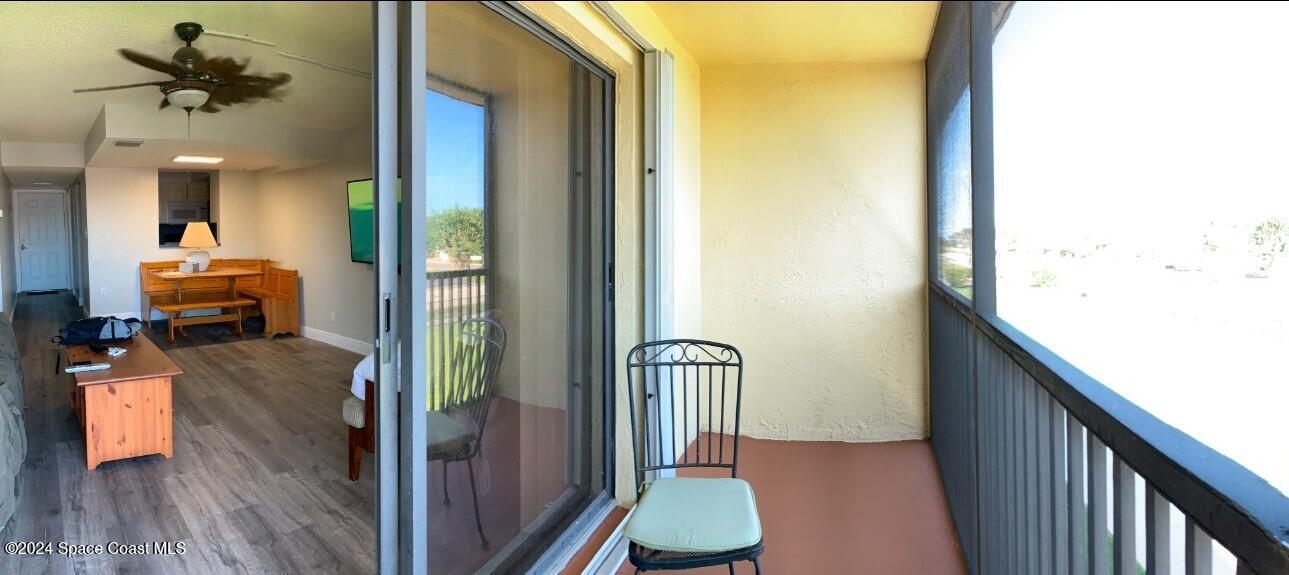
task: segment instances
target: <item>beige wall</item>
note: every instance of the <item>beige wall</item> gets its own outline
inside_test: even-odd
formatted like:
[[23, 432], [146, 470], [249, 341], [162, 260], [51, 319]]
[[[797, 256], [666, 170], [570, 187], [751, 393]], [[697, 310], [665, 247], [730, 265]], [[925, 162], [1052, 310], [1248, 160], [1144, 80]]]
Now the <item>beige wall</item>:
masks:
[[3, 217], [0, 217], [0, 311], [12, 319], [16, 295], [16, 265], [14, 251], [14, 217], [12, 211], [12, 202], [13, 192], [7, 177], [0, 172], [0, 208], [3, 212]]
[[925, 304], [925, 184], [924, 79], [922, 63], [802, 64], [717, 66], [702, 69], [703, 169], [703, 336], [737, 345], [748, 360], [741, 429], [749, 436], [799, 440], [877, 441], [922, 438], [927, 435]]
[[[374, 267], [370, 264], [351, 262], [346, 196], [346, 181], [372, 177], [370, 128], [365, 126], [351, 131], [344, 150], [337, 150], [337, 160], [310, 167], [283, 172], [262, 171], [256, 176], [257, 202], [254, 207], [261, 215], [256, 227], [257, 257], [272, 259], [276, 265], [300, 271], [302, 327], [306, 336], [319, 338], [357, 350], [361, 345], [369, 348], [374, 338]], [[346, 339], [337, 341], [331, 334]]]
[[[85, 173], [85, 208], [88, 215], [86, 234], [88, 279], [90, 288], [90, 314], [142, 317], [139, 272], [139, 261], [183, 260], [188, 250], [178, 248], [162, 248], [158, 246], [158, 170], [154, 168], [115, 168], [87, 167]], [[214, 181], [220, 198], [220, 246], [209, 250], [214, 258], [256, 257], [256, 231], [259, 212], [256, 205], [254, 175], [248, 172], [220, 171]]]

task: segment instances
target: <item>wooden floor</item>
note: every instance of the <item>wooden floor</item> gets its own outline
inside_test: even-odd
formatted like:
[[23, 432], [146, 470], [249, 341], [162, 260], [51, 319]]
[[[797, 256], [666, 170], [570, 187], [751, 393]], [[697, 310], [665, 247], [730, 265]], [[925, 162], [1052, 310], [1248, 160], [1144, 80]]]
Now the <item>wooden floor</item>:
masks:
[[360, 356], [304, 338], [252, 340], [167, 350], [186, 373], [174, 380], [175, 454], [169, 461], [157, 456], [105, 463], [93, 472], [87, 471], [80, 429], [71, 415], [65, 381], [55, 370], [55, 347], [48, 341], [59, 325], [77, 316], [72, 298], [65, 294], [19, 296], [15, 320], [26, 381], [28, 456], [20, 481], [20, 500], [16, 516], [2, 533], [5, 541], [67, 542], [81, 544], [183, 542], [186, 552], [181, 556], [134, 556], [16, 557], [0, 554], [0, 573], [369, 573], [374, 567], [373, 488], [370, 463], [359, 483], [346, 480], [346, 427], [339, 420], [339, 405], [348, 392], [350, 372]]

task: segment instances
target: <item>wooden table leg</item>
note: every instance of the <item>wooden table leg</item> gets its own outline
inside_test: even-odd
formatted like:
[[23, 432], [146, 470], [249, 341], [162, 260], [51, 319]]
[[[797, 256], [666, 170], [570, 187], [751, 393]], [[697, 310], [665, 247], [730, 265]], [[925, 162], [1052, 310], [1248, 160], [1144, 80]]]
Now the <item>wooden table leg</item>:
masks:
[[87, 470], [94, 470], [102, 460], [100, 450], [99, 440], [102, 434], [97, 425], [98, 419], [97, 414], [102, 408], [98, 403], [96, 394], [86, 393], [81, 398], [84, 414], [82, 430], [84, 434]]
[[161, 443], [161, 453], [166, 459], [173, 458], [174, 449], [172, 387], [172, 377], [163, 377], [157, 389], [157, 394], [160, 419], [158, 428], [160, 433], [158, 439]]

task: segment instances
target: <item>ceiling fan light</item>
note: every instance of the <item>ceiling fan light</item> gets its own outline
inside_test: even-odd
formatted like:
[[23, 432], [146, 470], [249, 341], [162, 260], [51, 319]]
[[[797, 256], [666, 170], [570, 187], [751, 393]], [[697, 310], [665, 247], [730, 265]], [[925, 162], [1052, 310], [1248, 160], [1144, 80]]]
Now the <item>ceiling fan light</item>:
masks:
[[218, 164], [225, 160], [221, 157], [193, 155], [179, 155], [174, 157], [172, 161], [178, 163]]
[[210, 94], [204, 90], [193, 88], [182, 88], [166, 93], [166, 98], [170, 104], [181, 108], [190, 109], [200, 108], [208, 101]]

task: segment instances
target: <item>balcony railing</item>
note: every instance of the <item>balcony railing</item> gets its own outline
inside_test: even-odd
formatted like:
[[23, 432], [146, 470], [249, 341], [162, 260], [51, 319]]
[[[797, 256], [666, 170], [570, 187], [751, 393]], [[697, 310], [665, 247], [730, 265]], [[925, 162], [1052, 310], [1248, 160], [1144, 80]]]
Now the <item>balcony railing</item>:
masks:
[[458, 334], [457, 326], [463, 321], [473, 318], [486, 317], [491, 304], [488, 281], [491, 272], [485, 268], [426, 272], [427, 325], [430, 331], [427, 335], [427, 400], [429, 409], [441, 409], [453, 385], [449, 380], [451, 351], [455, 346]]
[[[1235, 557], [1237, 574], [1289, 574], [1289, 499], [1247, 469], [1132, 404], [1001, 321], [983, 318], [936, 284], [930, 298], [932, 414], [932, 437], [966, 558], [974, 573], [1151, 574], [1187, 573], [1211, 574], [1215, 549], [1224, 548]], [[1184, 519], [1184, 525], [1170, 521], [1174, 508]]]

